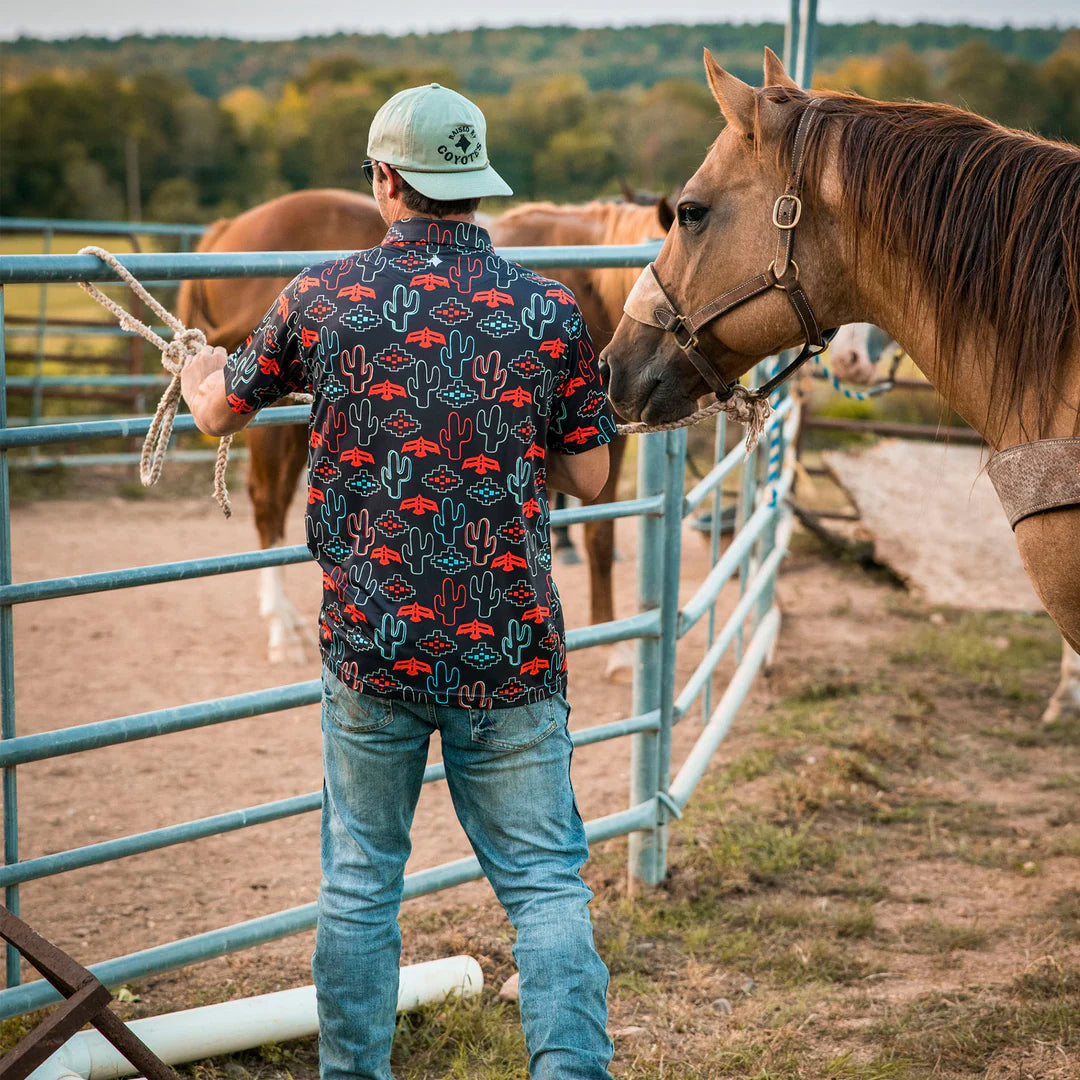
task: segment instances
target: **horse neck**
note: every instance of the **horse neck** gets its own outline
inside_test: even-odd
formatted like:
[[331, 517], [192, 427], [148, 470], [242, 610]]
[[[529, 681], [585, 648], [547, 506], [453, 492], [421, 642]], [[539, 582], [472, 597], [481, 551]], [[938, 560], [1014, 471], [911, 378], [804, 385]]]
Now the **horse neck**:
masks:
[[[887, 253], [872, 239], [860, 238], [858, 267], [874, 267], [874, 273], [852, 273], [848, 276], [857, 282], [853, 317], [874, 323], [889, 333], [959, 416], [982, 435], [994, 450], [1029, 441], [1037, 425], [1033, 400], [1026, 401], [1023, 417], [1013, 412], [1002, 416], [1002, 407], [991, 399], [992, 362], [997, 350], [997, 339], [990, 325], [960, 335], [954, 349], [946, 354], [939, 347], [939, 321], [950, 317], [948, 312], [937, 311], [932, 299], [919, 284], [923, 273], [908, 257]], [[1063, 381], [1061, 400], [1054, 410], [1046, 437], [1062, 437], [1076, 434], [1076, 403], [1080, 400], [1080, 342], [1075, 343], [1062, 367]], [[854, 260], [848, 252], [844, 260], [854, 267]]]

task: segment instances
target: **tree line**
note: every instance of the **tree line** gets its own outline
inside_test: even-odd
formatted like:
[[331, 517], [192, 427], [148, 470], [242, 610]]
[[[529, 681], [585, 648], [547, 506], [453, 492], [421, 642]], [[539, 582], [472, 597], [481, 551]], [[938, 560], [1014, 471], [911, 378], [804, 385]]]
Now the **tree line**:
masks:
[[[318, 186], [365, 187], [360, 170], [370, 120], [384, 99], [403, 87], [436, 80], [474, 96], [488, 116], [491, 157], [521, 199], [579, 200], [618, 191], [623, 181], [642, 189], [669, 192], [690, 176], [719, 130], [716, 109], [700, 71], [700, 45], [707, 42], [738, 74], [759, 83], [761, 45], [780, 47], [781, 26], [756, 27], [656, 27], [593, 31], [555, 27], [463, 32], [398, 38], [333, 36], [267, 43], [171, 38], [6, 43], [0, 154], [0, 208], [7, 215], [124, 219], [135, 205], [146, 220], [202, 221], [241, 210], [285, 191]], [[821, 27], [816, 84], [894, 100], [913, 98], [953, 102], [1010, 125], [1080, 144], [1080, 30], [980, 30], [952, 27], [870, 25]]]

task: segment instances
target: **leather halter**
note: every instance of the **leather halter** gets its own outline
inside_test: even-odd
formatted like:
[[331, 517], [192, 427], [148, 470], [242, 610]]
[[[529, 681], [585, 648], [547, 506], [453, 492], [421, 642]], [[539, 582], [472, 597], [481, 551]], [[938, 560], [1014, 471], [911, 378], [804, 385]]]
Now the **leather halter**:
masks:
[[784, 192], [774, 202], [772, 221], [778, 232], [775, 258], [764, 272], [743, 282], [710, 301], [689, 315], [683, 315], [660, 280], [653, 262], [646, 266], [625, 303], [623, 311], [636, 321], [661, 328], [673, 334], [677, 343], [720, 402], [732, 397], [737, 383], [729, 383], [698, 349], [698, 331], [740, 305], [774, 288], [782, 290], [788, 298], [802, 329], [805, 343], [797, 357], [780, 372], [752, 393], [756, 397], [766, 397], [810, 358], [822, 352], [836, 334], [836, 329], [821, 330], [799, 278], [799, 268], [793, 257], [794, 232], [801, 218], [803, 207], [800, 195], [806, 142], [818, 115], [818, 100], [810, 100], [801, 116], [794, 141], [790, 176]]

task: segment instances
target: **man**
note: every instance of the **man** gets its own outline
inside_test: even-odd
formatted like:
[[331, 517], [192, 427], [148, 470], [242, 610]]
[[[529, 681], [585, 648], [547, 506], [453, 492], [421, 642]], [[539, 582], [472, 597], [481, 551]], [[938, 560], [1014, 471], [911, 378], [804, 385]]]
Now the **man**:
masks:
[[307, 544], [324, 571], [322, 611], [324, 792], [319, 920], [313, 968], [319, 1003], [321, 1076], [326, 1080], [389, 1080], [400, 954], [398, 915], [411, 825], [433, 731], [438, 730], [454, 807], [486, 874], [515, 927], [521, 1014], [534, 1080], [608, 1080], [612, 1047], [606, 1032], [607, 971], [595, 950], [587, 907], [592, 894], [579, 876], [588, 848], [569, 777], [565, 648], [559, 596], [551, 575], [547, 486], [590, 500], [605, 483], [614, 424], [586, 329], [574, 299], [562, 286], [497, 256], [473, 216], [481, 196], [512, 194], [488, 162], [485, 117], [466, 97], [434, 84], [404, 91], [387, 102], [372, 121], [365, 169], [389, 231], [379, 247], [302, 271], [235, 355], [205, 348], [183, 371], [183, 393], [200, 429], [216, 436], [240, 430], [257, 410], [293, 390], [312, 390]]

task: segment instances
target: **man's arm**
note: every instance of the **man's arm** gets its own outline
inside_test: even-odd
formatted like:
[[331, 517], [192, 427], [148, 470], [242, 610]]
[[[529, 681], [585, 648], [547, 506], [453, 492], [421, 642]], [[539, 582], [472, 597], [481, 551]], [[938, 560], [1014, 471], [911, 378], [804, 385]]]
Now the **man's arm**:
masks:
[[182, 394], [199, 430], [206, 434], [219, 437], [232, 434], [246, 426], [255, 413], [236, 413], [228, 402], [224, 374], [224, 368], [229, 356], [224, 348], [204, 346], [185, 367], [181, 375], [181, 386]]
[[605, 444], [583, 452], [569, 455], [550, 449], [547, 456], [547, 487], [590, 502], [600, 494], [608, 478], [610, 462], [609, 445]]

